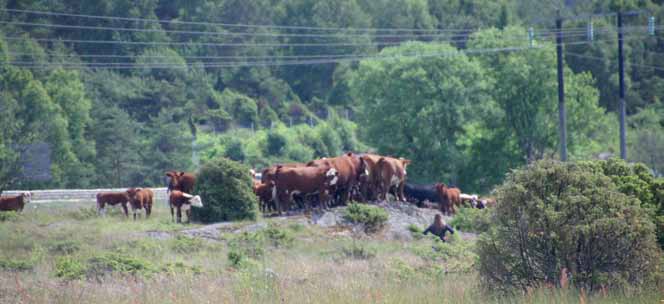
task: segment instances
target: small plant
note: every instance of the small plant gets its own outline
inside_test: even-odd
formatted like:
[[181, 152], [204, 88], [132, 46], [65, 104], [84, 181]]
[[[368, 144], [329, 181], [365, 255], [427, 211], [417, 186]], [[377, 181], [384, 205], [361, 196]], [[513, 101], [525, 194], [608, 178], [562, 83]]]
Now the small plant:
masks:
[[24, 259], [9, 258], [0, 259], [0, 269], [8, 271], [26, 271], [30, 270], [34, 268], [34, 261], [31, 259], [26, 260]]
[[[97, 210], [95, 207], [89, 207], [87, 208], [81, 208], [67, 213], [67, 216], [73, 218], [73, 219], [78, 221], [82, 221], [98, 217]], [[112, 209], [114, 208], [109, 208]]]
[[186, 236], [179, 235], [171, 241], [171, 247], [174, 252], [179, 253], [185, 254], [198, 251], [202, 249], [205, 245], [203, 240], [199, 238], [195, 238]]
[[202, 273], [203, 272], [201, 267], [199, 266], [194, 266], [186, 265], [185, 263], [181, 262], [177, 262], [173, 263], [168, 263], [161, 268], [161, 271], [176, 275], [183, 274], [181, 273], [197, 275]]
[[389, 217], [387, 212], [380, 207], [356, 203], [352, 203], [345, 209], [345, 219], [354, 224], [363, 224], [366, 232], [378, 232], [385, 224]]
[[412, 237], [417, 240], [421, 239], [424, 237], [422, 228], [417, 225], [413, 224], [409, 224], [407, 227], [407, 228], [411, 233]]
[[365, 245], [359, 244], [354, 242], [349, 246], [342, 247], [342, 253], [347, 257], [358, 259], [370, 259], [374, 258], [377, 254], [375, 248], [371, 248]]
[[156, 272], [153, 266], [147, 261], [140, 258], [118, 253], [107, 253], [102, 255], [93, 257], [88, 260], [87, 276], [99, 277], [109, 273], [114, 273], [137, 275], [149, 275]]
[[57, 240], [52, 243], [48, 246], [48, 250], [53, 253], [62, 254], [67, 254], [69, 255], [81, 249], [81, 244], [79, 241], [71, 239], [65, 239], [63, 240]]
[[276, 247], [291, 247], [294, 241], [294, 237], [290, 231], [283, 229], [281, 229], [273, 225], [269, 225], [271, 226], [261, 231], [264, 235], [267, 240], [269, 240], [272, 245]]
[[83, 279], [87, 272], [87, 265], [80, 260], [71, 256], [63, 256], [56, 259], [55, 270], [55, 275], [60, 278], [67, 280], [72, 280]]
[[20, 218], [20, 214], [16, 212], [12, 211], [6, 211], [4, 212], [0, 212], [0, 222], [12, 222], [16, 221]]

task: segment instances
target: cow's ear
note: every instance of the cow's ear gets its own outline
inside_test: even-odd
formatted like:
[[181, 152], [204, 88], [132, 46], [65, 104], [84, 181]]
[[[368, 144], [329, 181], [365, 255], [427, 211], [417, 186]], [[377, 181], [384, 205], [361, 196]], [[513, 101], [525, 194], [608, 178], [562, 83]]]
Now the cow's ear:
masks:
[[169, 171], [165, 173], [165, 176], [170, 177], [174, 176], [172, 175], [174, 174], [170, 171]]
[[177, 174], [180, 176], [182, 176], [186, 173], [181, 171]]
[[348, 152], [346, 155], [350, 157], [354, 156], [353, 155], [353, 152]]

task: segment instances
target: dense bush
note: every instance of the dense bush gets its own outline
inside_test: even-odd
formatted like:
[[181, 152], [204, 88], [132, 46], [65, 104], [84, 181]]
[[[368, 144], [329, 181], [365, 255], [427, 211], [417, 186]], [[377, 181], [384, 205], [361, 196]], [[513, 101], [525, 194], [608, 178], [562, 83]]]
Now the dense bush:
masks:
[[364, 225], [365, 231], [368, 232], [375, 232], [380, 230], [388, 220], [389, 216], [387, 212], [383, 208], [359, 203], [351, 203], [345, 210], [345, 218], [352, 223]]
[[490, 210], [485, 209], [465, 208], [460, 208], [458, 212], [455, 215], [450, 221], [450, 225], [454, 227], [463, 231], [470, 231], [479, 233], [487, 230], [490, 226]]
[[213, 222], [235, 220], [255, 219], [258, 212], [258, 205], [256, 197], [252, 191], [252, 182], [249, 172], [249, 168], [231, 160], [224, 158], [217, 158], [203, 164], [197, 176], [197, 181], [194, 192], [201, 196], [204, 206], [201, 208], [193, 208], [192, 214], [194, 219], [203, 222]]
[[655, 240], [655, 227], [646, 209], [641, 207], [639, 200], [620, 192], [618, 188], [609, 177], [585, 164], [565, 163], [550, 161], [541, 161], [511, 173], [504, 184], [497, 188], [497, 199], [499, 203], [494, 211], [491, 228], [477, 241], [481, 276], [485, 286], [507, 290], [514, 288], [524, 289], [542, 284], [555, 284], [559, 281], [562, 269], [566, 268], [571, 274], [571, 284], [591, 290], [602, 287], [641, 287], [651, 281], [659, 266], [661, 253]]

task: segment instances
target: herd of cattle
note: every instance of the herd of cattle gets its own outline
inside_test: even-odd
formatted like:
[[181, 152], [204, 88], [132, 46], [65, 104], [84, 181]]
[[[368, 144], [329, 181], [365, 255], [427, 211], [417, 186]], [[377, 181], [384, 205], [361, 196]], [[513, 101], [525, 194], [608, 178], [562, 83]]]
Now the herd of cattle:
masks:
[[434, 204], [445, 214], [455, 214], [456, 208], [467, 202], [473, 207], [483, 208], [496, 202], [492, 199], [481, 199], [476, 195], [463, 194], [460, 189], [448, 186], [443, 183], [424, 185], [407, 184], [407, 167], [411, 161], [403, 158], [397, 158], [367, 153], [361, 154], [347, 153], [337, 157], [314, 160], [307, 163], [296, 163], [280, 164], [264, 169], [259, 175], [252, 170], [254, 192], [259, 198], [261, 209], [264, 213], [275, 212], [280, 214], [293, 208], [295, 202], [299, 208], [310, 208], [315, 205], [322, 209], [334, 205], [345, 205], [349, 199], [360, 201], [386, 200], [388, 194], [392, 194], [399, 201], [408, 201], [422, 206], [428, 203]]
[[[476, 195], [463, 194], [460, 189], [441, 183], [422, 185], [410, 184], [406, 182], [407, 170], [410, 160], [366, 153], [358, 154], [350, 152], [337, 157], [317, 159], [306, 163], [294, 163], [280, 164], [264, 169], [261, 173], [251, 172], [253, 179], [253, 190], [259, 199], [261, 210], [265, 214], [275, 212], [280, 214], [293, 208], [308, 209], [314, 206], [323, 209], [337, 205], [345, 205], [349, 200], [364, 201], [386, 200], [391, 193], [397, 200], [440, 209], [443, 214], [451, 215], [455, 213], [457, 208], [466, 203], [475, 208], [484, 208], [496, 203], [494, 199], [481, 199]], [[191, 213], [191, 207], [203, 207], [200, 196], [190, 194], [194, 191], [195, 174], [178, 171], [168, 171], [166, 175], [168, 182], [167, 194], [172, 220], [180, 223], [184, 210], [188, 223]], [[128, 218], [128, 204], [131, 208], [135, 220], [139, 214], [141, 209], [145, 210], [145, 217], [150, 216], [154, 200], [154, 192], [147, 188], [130, 188], [125, 191], [115, 192], [101, 192], [96, 195], [97, 210], [99, 214], [105, 214], [105, 205], [120, 205]], [[31, 192], [23, 192], [18, 195], [0, 197], [0, 211], [21, 211], [31, 198]]]

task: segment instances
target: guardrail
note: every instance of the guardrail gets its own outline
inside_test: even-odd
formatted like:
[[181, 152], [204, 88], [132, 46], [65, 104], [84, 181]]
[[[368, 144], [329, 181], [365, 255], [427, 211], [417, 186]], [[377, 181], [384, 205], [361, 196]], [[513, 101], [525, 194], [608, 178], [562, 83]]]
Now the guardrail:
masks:
[[[32, 193], [32, 202], [66, 201], [96, 201], [96, 194], [100, 192], [113, 192], [126, 191], [128, 188], [113, 188], [111, 189], [66, 189], [44, 190], [8, 190], [3, 192], [2, 195], [16, 195], [22, 192], [28, 191]], [[166, 192], [167, 188], [163, 187], [161, 188], [150, 188], [155, 194], [155, 200], [161, 201], [165, 201], [167, 198]]]

